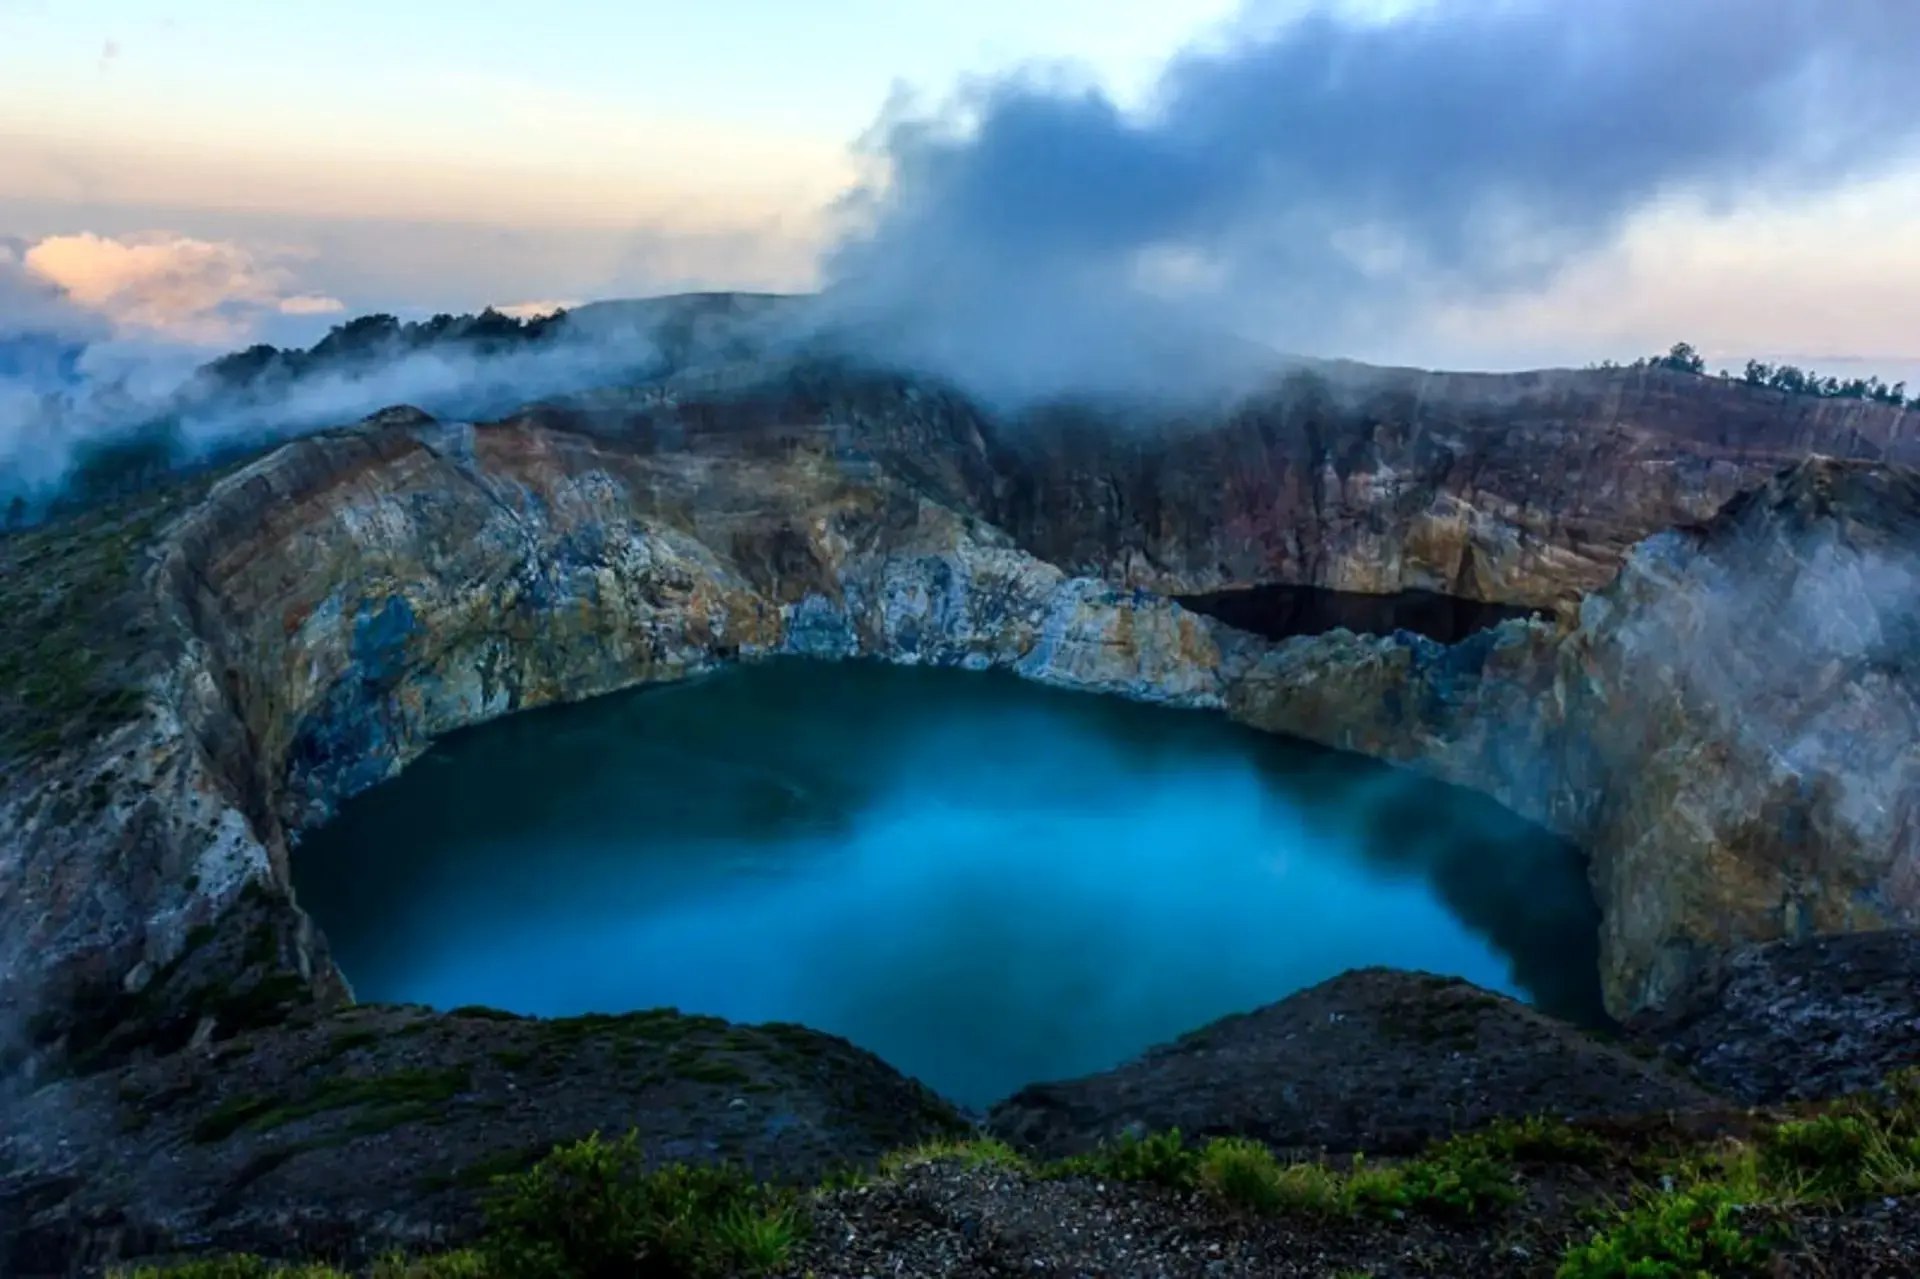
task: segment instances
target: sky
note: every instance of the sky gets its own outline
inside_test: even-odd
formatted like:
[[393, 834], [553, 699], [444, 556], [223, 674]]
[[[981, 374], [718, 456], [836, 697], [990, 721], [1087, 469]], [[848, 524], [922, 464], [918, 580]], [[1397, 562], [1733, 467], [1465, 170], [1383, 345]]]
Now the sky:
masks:
[[[0, 235], [27, 241], [89, 233], [118, 240], [155, 233], [243, 247], [261, 271], [280, 273], [285, 294], [338, 299], [345, 308], [449, 309], [691, 288], [809, 289], [830, 204], [858, 175], [853, 145], [902, 85], [943, 92], [963, 76], [1036, 59], [1081, 58], [1121, 85], [1146, 80], [1160, 57], [1231, 6], [1214, 0], [1174, 7], [1147, 0], [983, 0], [955, 6], [866, 0], [721, 0], [704, 4], [561, 0], [536, 5], [445, 0], [333, 3], [321, 11], [240, 0], [0, 0]], [[90, 245], [100, 273], [125, 273], [104, 246]]]
[[[1123, 126], [1062, 134], [1065, 147], [1205, 135], [1215, 152], [1262, 173], [1276, 163], [1272, 140], [1245, 136], [1299, 101], [1260, 102], [1230, 129], [1195, 117], [1193, 84], [1230, 97], [1249, 76], [1318, 78], [1316, 55], [1421, 85], [1418, 61], [1485, 45], [1455, 6], [1376, 0], [1336, 4], [1338, 40], [1272, 35], [1316, 18], [1320, 5], [1234, 0], [808, 0], [547, 0], [540, 4], [437, 0], [292, 6], [237, 0], [0, 0], [0, 272], [22, 273], [118, 336], [225, 347], [251, 340], [308, 341], [347, 314], [528, 307], [696, 288], [811, 289], [850, 270], [877, 279], [869, 243], [906, 255], [958, 250], [909, 198], [943, 199], [955, 166], [872, 206], [890, 168], [929, 153], [899, 123], [993, 118], [987, 99], [1103, 103]], [[1578, 234], [1537, 234], [1549, 267], [1431, 275], [1471, 287], [1374, 290], [1338, 324], [1315, 317], [1310, 234], [1284, 256], [1247, 250], [1246, 180], [1209, 187], [1235, 205], [1203, 204], [1123, 245], [1128, 269], [1148, 259], [1191, 277], [1233, 275], [1234, 288], [1195, 293], [1244, 335], [1299, 350], [1396, 362], [1496, 368], [1632, 357], [1686, 337], [1718, 362], [1786, 358], [1920, 379], [1920, 155], [1892, 120], [1854, 109], [1845, 166], [1795, 154], [1760, 155], [1740, 136], [1693, 154], [1676, 145], [1713, 106], [1676, 97], [1676, 115], [1638, 120], [1649, 152], [1675, 151], [1674, 169], [1623, 174], [1633, 199], [1580, 205]], [[1697, 0], [1737, 47], [1742, 28], [1844, 32], [1848, 60], [1911, 45], [1912, 0]], [[1340, 181], [1341, 156], [1371, 152], [1309, 119], [1301, 135], [1323, 148], [1339, 209], [1380, 213], [1380, 175]], [[1560, 26], [1593, 23], [1599, 35], [1568, 67], [1629, 61], [1602, 47], [1615, 15], [1662, 21], [1644, 0], [1575, 7], [1537, 0]], [[1375, 278], [1396, 276], [1398, 256], [1441, 244], [1388, 210], [1386, 256], [1369, 240]], [[1705, 85], [1754, 90], [1754, 112], [1771, 65], [1757, 52], [1701, 77]], [[1093, 158], [1060, 203], [1080, 215], [1107, 195]], [[1419, 129], [1417, 101], [1353, 117], [1368, 128]], [[1496, 116], [1488, 126], [1515, 153], [1556, 140]], [[1538, 30], [1490, 18], [1487, 38], [1530, 50]], [[983, 144], [974, 167], [997, 183], [1027, 183], [1033, 170], [997, 167]], [[1349, 87], [1308, 104], [1335, 113], [1367, 96]], [[1195, 250], [1200, 226], [1234, 241], [1233, 251]], [[1253, 292], [1289, 298], [1287, 314], [1244, 305]], [[880, 229], [865, 237], [845, 229], [862, 208]], [[939, 282], [894, 272], [896, 288], [923, 290]], [[1780, 182], [1767, 163], [1819, 177]], [[1421, 188], [1409, 179], [1395, 198], [1417, 204]], [[1657, 70], [1685, 85], [1688, 62]]]

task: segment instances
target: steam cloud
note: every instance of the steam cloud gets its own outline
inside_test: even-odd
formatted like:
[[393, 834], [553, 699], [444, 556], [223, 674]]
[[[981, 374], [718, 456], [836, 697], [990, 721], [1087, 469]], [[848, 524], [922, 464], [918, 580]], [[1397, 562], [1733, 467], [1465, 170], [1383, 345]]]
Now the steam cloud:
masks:
[[[95, 318], [34, 292], [48, 320], [43, 328], [0, 338], [0, 499], [53, 497], [89, 447], [156, 430], [174, 451], [190, 457], [351, 422], [385, 406], [406, 403], [449, 417], [501, 415], [530, 400], [615, 383], [657, 371], [661, 356], [649, 326], [619, 312], [572, 323], [553, 340], [496, 346], [453, 340], [416, 347], [394, 340], [316, 363], [294, 375], [268, 375], [255, 382], [228, 383], [202, 367], [207, 349], [109, 338]], [[19, 285], [0, 275], [0, 290]]]
[[1657, 199], [1815, 193], [1896, 154], [1920, 133], [1920, 7], [1903, 0], [1625, 0], [1575, 7], [1554, 0], [1451, 0], [1381, 23], [1322, 8], [1263, 32], [1248, 25], [1232, 48], [1177, 57], [1164, 72], [1147, 113], [1130, 116], [1102, 92], [1016, 76], [976, 86], [932, 115], [894, 113], [878, 143], [889, 177], [855, 196], [856, 229], [833, 252], [828, 269], [843, 308], [902, 358], [1019, 396], [1096, 385], [1129, 392], [1193, 375], [1197, 347], [1172, 336], [1184, 329], [1239, 329], [1289, 350], [1333, 354], [1357, 334], [1400, 326], [1434, 299], [1469, 300], [1542, 285], [1569, 258], [1604, 245]]
[[235, 244], [161, 233], [116, 238], [84, 233], [49, 237], [35, 243], [0, 239], [0, 496], [32, 491], [61, 476], [76, 448], [166, 412], [171, 396], [206, 357], [209, 343], [229, 344], [243, 338], [262, 314], [321, 315], [343, 309], [337, 299], [293, 290], [293, 275], [283, 264]]

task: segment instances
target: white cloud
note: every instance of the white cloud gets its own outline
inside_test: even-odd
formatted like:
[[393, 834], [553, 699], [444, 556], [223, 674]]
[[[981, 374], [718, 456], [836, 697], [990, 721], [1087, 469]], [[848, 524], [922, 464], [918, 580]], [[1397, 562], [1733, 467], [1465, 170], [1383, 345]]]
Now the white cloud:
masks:
[[577, 300], [549, 300], [527, 301], [503, 305], [496, 305], [493, 309], [509, 317], [521, 320], [530, 320], [553, 314], [562, 310], [569, 310], [578, 307], [581, 303]]
[[282, 299], [277, 308], [281, 314], [292, 316], [309, 316], [341, 313], [345, 308], [345, 304], [337, 298], [314, 294], [304, 294]]
[[295, 291], [293, 274], [280, 260], [285, 254], [263, 254], [238, 243], [201, 239], [156, 230], [117, 238], [88, 232], [45, 237], [27, 249], [21, 259], [28, 273], [57, 288], [72, 303], [107, 318], [120, 331], [209, 344], [230, 343], [248, 337], [264, 314], [317, 315], [345, 309], [338, 299]]
[[23, 259], [26, 245], [0, 239], [0, 340], [12, 334], [43, 333], [68, 337], [95, 336], [102, 327], [98, 319], [75, 306], [59, 287], [27, 269]]

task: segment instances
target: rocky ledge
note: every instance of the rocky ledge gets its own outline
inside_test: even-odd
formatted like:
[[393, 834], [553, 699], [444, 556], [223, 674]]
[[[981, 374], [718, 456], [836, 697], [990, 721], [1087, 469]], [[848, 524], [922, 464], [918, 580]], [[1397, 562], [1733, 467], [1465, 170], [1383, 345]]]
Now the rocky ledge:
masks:
[[1393, 970], [1355, 970], [1266, 1008], [1217, 1021], [1105, 1074], [1069, 1082], [1031, 1085], [991, 1109], [988, 1129], [1017, 1147], [1055, 1158], [1081, 1154], [1125, 1137], [1175, 1129], [1194, 1137], [1245, 1136], [1277, 1150], [1405, 1154], [1458, 1131], [1541, 1113], [1577, 1120], [1713, 1107], [1715, 1099], [1685, 1076], [1459, 980]]
[[1916, 1008], [1915, 976], [1920, 973], [1920, 936], [1906, 930], [1807, 939], [1736, 950], [1723, 955], [1662, 1012], [1638, 1018], [1633, 1031], [1720, 1093], [1753, 1104], [1829, 1097], [1869, 1089], [1893, 1072], [1920, 1065], [1920, 1008]]
[[280, 1026], [57, 1083], [9, 1100], [0, 1166], [0, 1273], [65, 1274], [154, 1253], [229, 1251], [285, 1256], [373, 1256], [390, 1247], [420, 1249], [471, 1236], [480, 1222], [475, 1199], [493, 1176], [525, 1168], [560, 1143], [600, 1132], [636, 1132], [655, 1164], [728, 1162], [780, 1181], [818, 1181], [844, 1166], [870, 1166], [886, 1151], [965, 1132], [969, 1126], [950, 1105], [847, 1042], [796, 1026], [739, 1026], [667, 1010], [555, 1020], [522, 1019], [483, 1008], [441, 1015], [424, 1008], [372, 1006], [294, 1017]]

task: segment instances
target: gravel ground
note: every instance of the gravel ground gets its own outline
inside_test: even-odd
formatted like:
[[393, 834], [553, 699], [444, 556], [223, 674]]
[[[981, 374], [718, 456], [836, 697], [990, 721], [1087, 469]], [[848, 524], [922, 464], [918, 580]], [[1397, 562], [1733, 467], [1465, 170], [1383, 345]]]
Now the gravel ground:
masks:
[[[999, 1279], [1016, 1275], [1106, 1279], [1536, 1279], [1552, 1276], [1567, 1242], [1587, 1235], [1579, 1206], [1591, 1203], [1594, 1186], [1534, 1179], [1525, 1205], [1480, 1221], [1453, 1224], [1415, 1215], [1397, 1221], [1353, 1223], [1295, 1216], [1261, 1219], [1238, 1217], [1201, 1198], [1146, 1186], [1090, 1180], [1039, 1180], [1005, 1168], [948, 1161], [908, 1169], [897, 1178], [825, 1196], [816, 1205], [814, 1232], [784, 1279]], [[1773, 1279], [1911, 1279], [1920, 1274], [1920, 1201], [1884, 1200], [1847, 1212], [1808, 1212], [1789, 1222], [1792, 1238], [1777, 1255]]]
[[1240, 1219], [1198, 1198], [1152, 1187], [1088, 1180], [1039, 1181], [1005, 1168], [948, 1162], [909, 1169], [897, 1179], [827, 1196], [817, 1208], [815, 1233], [792, 1267], [793, 1279], [869, 1279], [947, 1276], [968, 1279], [1018, 1275], [1171, 1279], [1290, 1279], [1295, 1276], [1507, 1276], [1539, 1273], [1540, 1252], [1504, 1225], [1456, 1230], [1421, 1218], [1355, 1225], [1306, 1219]]
[[1920, 1274], [1920, 1201], [1908, 1198], [1879, 1200], [1847, 1213], [1810, 1216], [1795, 1223], [1795, 1241], [1781, 1256], [1783, 1273], [1799, 1279], [1909, 1279]]

